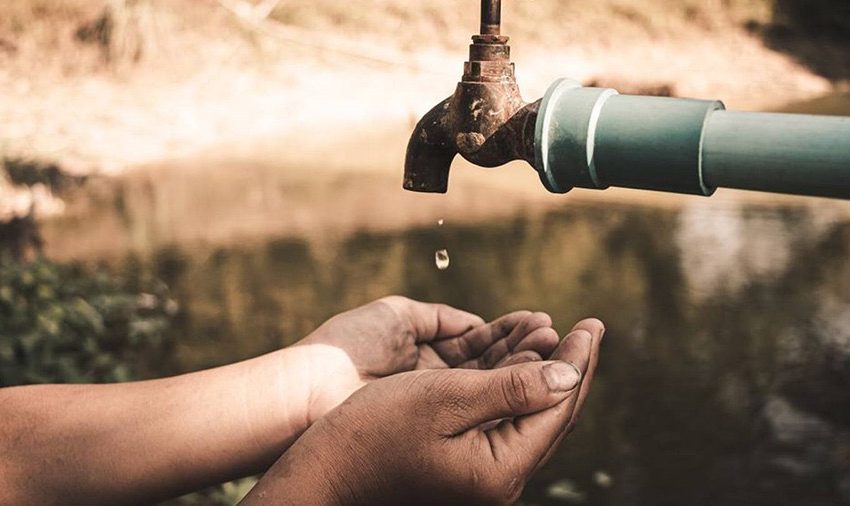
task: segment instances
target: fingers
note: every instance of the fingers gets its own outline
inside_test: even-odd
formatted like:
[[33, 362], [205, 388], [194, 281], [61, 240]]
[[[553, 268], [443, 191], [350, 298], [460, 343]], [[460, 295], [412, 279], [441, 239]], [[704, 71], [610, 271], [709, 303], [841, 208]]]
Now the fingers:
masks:
[[541, 355], [534, 351], [527, 350], [522, 352], [513, 353], [505, 357], [493, 366], [494, 370], [496, 368], [509, 367], [511, 366], [529, 362], [534, 362], [543, 360]]
[[550, 356], [554, 351], [559, 343], [560, 339], [556, 330], [550, 327], [543, 327], [534, 330], [522, 339], [513, 349], [513, 353], [519, 353], [527, 350], [534, 351], [544, 357]]
[[[570, 426], [566, 429], [570, 430], [577, 421], [581, 410], [588, 395], [598, 362], [599, 352], [601, 343], [605, 330], [604, 324], [599, 319], [585, 319], [575, 325], [572, 332], [575, 332], [583, 330], [588, 332], [592, 337], [591, 353], [588, 368], [584, 375], [576, 405], [575, 410], [571, 418]], [[560, 352], [566, 353], [567, 349]], [[554, 355], [558, 355], [557, 350]], [[551, 358], [559, 358], [554, 356]]]
[[586, 330], [592, 334], [593, 338], [593, 344], [591, 348], [591, 353], [590, 362], [581, 384], [575, 407], [569, 421], [546, 453], [540, 460], [535, 467], [535, 471], [544, 465], [548, 462], [565, 436], [571, 432], [577, 423], [580, 416], [585, 401], [588, 396], [598, 362], [599, 353], [601, 342], [605, 332], [605, 328], [603, 323], [596, 319], [587, 319], [579, 322], [573, 328], [573, 332], [580, 330]]
[[511, 313], [486, 324], [479, 316], [444, 305], [423, 303], [402, 297], [387, 297], [379, 301], [391, 307], [408, 326], [414, 335], [417, 343], [428, 343], [440, 359], [432, 361], [437, 364], [441, 361], [451, 367], [490, 369], [514, 352], [532, 351], [541, 356], [549, 356], [559, 340], [557, 334], [551, 327], [551, 319], [547, 313], [523, 311]]
[[487, 433], [496, 452], [510, 456], [519, 467], [518, 472], [529, 472], [542, 465], [570, 426], [589, 389], [598, 355], [598, 346], [603, 328], [600, 322], [587, 320], [576, 327], [564, 340], [551, 357], [574, 364], [582, 374], [582, 379], [575, 393], [562, 402], [549, 409], [516, 418], [512, 423], [504, 423]]
[[425, 303], [398, 296], [381, 298], [378, 302], [388, 305], [399, 317], [413, 334], [417, 343], [425, 342], [462, 335], [472, 329], [483, 326], [485, 322], [480, 316], [442, 304]]
[[420, 344], [417, 346], [418, 352], [418, 359], [415, 368], [416, 370], [439, 369], [445, 369], [449, 367], [437, 354], [429, 345], [424, 344]]
[[542, 357], [550, 355], [557, 345], [559, 339], [556, 331], [550, 327], [540, 327], [522, 338], [518, 343], [510, 336], [494, 343], [480, 356], [460, 364], [456, 367], [476, 369], [490, 369], [494, 368], [503, 361], [518, 353], [532, 352]]
[[489, 369], [515, 351], [534, 351], [543, 356], [548, 356], [558, 343], [558, 335], [551, 327], [551, 318], [545, 313], [539, 312], [519, 311], [504, 316], [494, 321], [474, 329], [456, 338], [436, 341], [430, 344], [450, 367]]
[[581, 379], [580, 373], [573, 365], [559, 361], [529, 362], [498, 369], [482, 371], [455, 369], [450, 376], [442, 373], [440, 388], [445, 391], [440, 402], [457, 409], [456, 417], [446, 418], [442, 432], [451, 435], [460, 434], [489, 421], [535, 413], [555, 406], [571, 395], [575, 395]]
[[556, 347], [558, 340], [557, 333], [551, 328], [552, 324], [552, 320], [550, 316], [543, 312], [535, 312], [529, 314], [516, 325], [504, 340], [509, 350], [520, 349], [533, 349], [533, 347], [526, 346], [525, 348], [519, 346], [527, 341], [533, 334], [544, 338], [547, 331], [554, 338], [554, 342], [549, 341], [552, 345], [547, 354], [551, 352]]
[[494, 343], [504, 339], [510, 335], [526, 317], [532, 314], [528, 311], [518, 311], [501, 317], [493, 321], [473, 329], [456, 337], [432, 342], [431, 345], [441, 358], [451, 367], [456, 367], [465, 362], [479, 357]]

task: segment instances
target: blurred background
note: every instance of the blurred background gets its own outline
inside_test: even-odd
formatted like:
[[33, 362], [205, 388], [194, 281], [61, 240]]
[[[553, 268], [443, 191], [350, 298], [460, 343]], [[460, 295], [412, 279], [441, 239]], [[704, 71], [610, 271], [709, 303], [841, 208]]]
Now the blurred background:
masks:
[[[448, 196], [412, 194], [400, 190], [406, 139], [419, 117], [454, 90], [478, 19], [476, 0], [360, 0], [0, 0], [0, 386], [49, 382], [124, 381], [202, 369], [247, 358], [293, 343], [335, 313], [392, 293], [457, 305], [490, 318], [519, 308], [549, 311], [562, 333], [578, 318], [597, 315], [609, 325], [599, 379], [580, 428], [526, 490], [523, 504], [629, 505], [634, 504], [850, 504], [850, 203], [719, 190], [711, 200], [623, 190], [548, 195], [532, 169], [519, 163], [491, 171], [455, 161]], [[850, 115], [850, 1], [841, 0], [506, 0], [502, 32], [511, 36], [519, 83], [528, 101], [539, 98], [554, 79], [565, 76], [634, 93], [722, 99], [730, 109]], [[174, 504], [234, 504], [254, 483], [250, 478], [182, 498]], [[434, 251], [448, 250], [451, 267], [437, 270]]]

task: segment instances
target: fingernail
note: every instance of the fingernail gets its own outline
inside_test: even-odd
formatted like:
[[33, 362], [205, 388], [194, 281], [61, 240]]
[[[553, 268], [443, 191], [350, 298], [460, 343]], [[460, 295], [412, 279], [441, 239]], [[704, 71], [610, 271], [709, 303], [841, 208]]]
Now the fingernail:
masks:
[[581, 379], [581, 374], [576, 366], [567, 362], [560, 361], [546, 365], [543, 370], [544, 376], [551, 391], [560, 392], [565, 392], [573, 390], [579, 383]]

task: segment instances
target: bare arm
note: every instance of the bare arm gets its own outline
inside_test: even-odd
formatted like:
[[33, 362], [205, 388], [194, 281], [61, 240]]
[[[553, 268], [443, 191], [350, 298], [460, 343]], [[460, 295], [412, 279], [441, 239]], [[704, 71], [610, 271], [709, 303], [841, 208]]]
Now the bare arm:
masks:
[[237, 364], [166, 379], [115, 385], [28, 386], [0, 390], [0, 504], [107, 504], [148, 503], [266, 470], [310, 425], [368, 382], [405, 371], [457, 367], [487, 369], [501, 364], [537, 359], [552, 352], [558, 341], [547, 314], [517, 311], [486, 325], [479, 317], [447, 306], [420, 303], [393, 296], [333, 318], [295, 346]]
[[60, 385], [17, 387], [0, 391], [0, 504], [136, 503], [172, 497], [213, 484], [264, 470], [307, 428], [307, 404], [309, 396], [302, 359], [308, 350], [295, 347], [234, 365], [166, 379], [116, 385]]

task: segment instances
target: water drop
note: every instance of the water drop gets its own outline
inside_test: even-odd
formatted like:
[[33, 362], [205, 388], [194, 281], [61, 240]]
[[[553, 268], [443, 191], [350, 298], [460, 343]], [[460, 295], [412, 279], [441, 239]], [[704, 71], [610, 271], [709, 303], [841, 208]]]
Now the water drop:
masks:
[[436, 251], [435, 258], [436, 265], [439, 270], [444, 270], [448, 269], [450, 264], [450, 260], [448, 252], [446, 249]]
[[613, 484], [613, 477], [605, 471], [599, 470], [593, 474], [593, 480], [599, 487], [604, 488], [610, 488]]
[[444, 219], [439, 219], [437, 223], [439, 227], [444, 225]]
[[550, 498], [568, 503], [581, 504], [587, 500], [587, 494], [581, 490], [576, 482], [568, 479], [562, 479], [551, 484], [547, 489], [547, 494]]

